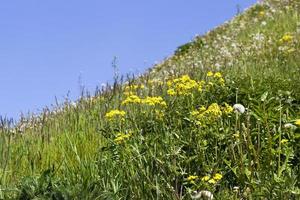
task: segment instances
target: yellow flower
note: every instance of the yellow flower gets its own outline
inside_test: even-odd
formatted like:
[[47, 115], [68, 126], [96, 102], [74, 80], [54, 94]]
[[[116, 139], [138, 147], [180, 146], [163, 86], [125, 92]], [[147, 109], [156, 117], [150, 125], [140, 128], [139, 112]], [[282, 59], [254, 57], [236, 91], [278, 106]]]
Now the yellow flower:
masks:
[[190, 95], [194, 89], [198, 89], [199, 92], [199, 83], [189, 77], [188, 75], [183, 75], [182, 77], [171, 80], [168, 81], [167, 84], [169, 88], [167, 92], [170, 96], [179, 95]]
[[293, 36], [289, 33], [286, 33], [279, 41], [283, 43], [287, 43], [292, 41], [293, 40]]
[[160, 97], [147, 97], [144, 99], [142, 101], [143, 104], [146, 104], [151, 106], [160, 105], [164, 107], [168, 106], [167, 105], [165, 101], [164, 101], [162, 97], [158, 96]]
[[205, 86], [205, 81], [201, 80], [203, 81], [199, 81], [198, 84], [198, 91], [201, 92], [202, 92], [203, 88], [204, 84]]
[[208, 72], [207, 73], [207, 77], [210, 77], [214, 75], [215, 74], [211, 71], [210, 71]]
[[213, 123], [219, 118], [222, 116], [222, 112], [220, 106], [216, 103], [212, 103], [207, 109], [204, 107], [203, 106], [199, 109], [191, 112], [192, 117], [195, 119], [195, 123], [198, 125], [201, 125], [205, 127], [207, 125]]
[[217, 173], [213, 176], [213, 179], [217, 181], [221, 180], [223, 176], [221, 175], [223, 174]]
[[222, 74], [220, 72], [216, 72], [214, 75], [215, 78], [222, 78]]
[[191, 175], [186, 179], [189, 183], [194, 184], [195, 184], [195, 180], [198, 179], [198, 176]]
[[297, 119], [294, 123], [295, 125], [300, 126], [300, 119]]
[[191, 112], [192, 117], [193, 116], [195, 116], [199, 115], [199, 111], [195, 110]]
[[265, 13], [264, 11], [260, 11], [259, 14], [260, 17], [262, 17], [266, 14]]
[[219, 78], [219, 82], [221, 86], [225, 86], [225, 80], [223, 78]]
[[120, 144], [125, 140], [131, 137], [133, 135], [131, 134], [118, 133], [116, 136], [117, 137], [113, 140], [118, 144]]
[[212, 179], [211, 179], [207, 182], [211, 184], [216, 184], [216, 180]]
[[142, 100], [136, 95], [131, 95], [129, 96], [120, 104], [124, 105], [132, 103], [136, 103], [137, 104], [142, 102]]
[[232, 106], [231, 106], [226, 103], [225, 102], [225, 107], [223, 108], [225, 116], [226, 115], [227, 115], [233, 112], [233, 110], [234, 110]]
[[186, 179], [189, 181], [195, 180], [199, 177], [197, 176], [191, 175]]
[[289, 142], [289, 140], [287, 139], [282, 139], [281, 142], [281, 144], [285, 144]]
[[121, 117], [122, 119], [125, 115], [126, 114], [125, 111], [119, 110], [111, 110], [110, 112], [106, 113], [105, 117], [110, 120], [116, 117]]
[[211, 179], [210, 178], [209, 176], [205, 176], [200, 180], [204, 182], [205, 182]]
[[173, 89], [169, 89], [168, 91], [167, 89], [167, 94], [171, 96], [175, 96], [176, 94], [175, 90]]
[[237, 133], [235, 134], [233, 134], [233, 136], [235, 139], [239, 139], [240, 135]]
[[210, 105], [206, 111], [207, 113], [211, 115], [211, 117], [216, 118], [220, 117], [222, 113], [220, 108], [218, 104], [216, 103], [214, 103]]

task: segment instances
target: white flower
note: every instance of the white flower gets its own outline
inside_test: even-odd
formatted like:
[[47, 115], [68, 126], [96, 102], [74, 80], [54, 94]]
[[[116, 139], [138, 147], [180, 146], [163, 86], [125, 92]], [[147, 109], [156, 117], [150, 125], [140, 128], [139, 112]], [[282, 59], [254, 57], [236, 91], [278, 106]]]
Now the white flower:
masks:
[[285, 125], [284, 123], [284, 128], [289, 129], [295, 130], [297, 127], [294, 125], [290, 123], [286, 123]]
[[70, 106], [75, 107], [77, 106], [77, 103], [76, 102], [72, 102], [71, 101]]
[[239, 187], [238, 186], [234, 186], [236, 187], [233, 187], [233, 190], [236, 194], [239, 190]]
[[233, 107], [235, 111], [235, 112], [243, 114], [245, 111], [245, 107], [243, 105], [239, 104], [235, 104]]
[[192, 199], [200, 199], [209, 200], [213, 200], [213, 195], [210, 191], [204, 190], [199, 192], [197, 191], [193, 191], [192, 195]]

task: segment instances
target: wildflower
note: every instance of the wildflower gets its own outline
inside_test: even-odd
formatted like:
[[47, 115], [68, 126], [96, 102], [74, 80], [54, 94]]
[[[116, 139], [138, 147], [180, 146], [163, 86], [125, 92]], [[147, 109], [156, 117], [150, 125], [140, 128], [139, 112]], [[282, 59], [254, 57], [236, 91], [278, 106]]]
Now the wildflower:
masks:
[[131, 95], [129, 96], [120, 104], [124, 105], [132, 103], [136, 103], [137, 104], [142, 102], [142, 100], [136, 95]]
[[133, 135], [131, 134], [118, 133], [116, 136], [117, 137], [113, 140], [118, 144], [120, 144], [125, 140], [131, 137]]
[[264, 11], [260, 11], [259, 14], [260, 18], [261, 17], [265, 16], [265, 12]]
[[289, 142], [289, 140], [287, 139], [282, 139], [281, 142], [281, 144], [285, 144]]
[[206, 113], [210, 115], [211, 118], [216, 118], [220, 117], [222, 113], [220, 108], [218, 104], [216, 103], [214, 103], [210, 105], [206, 111]]
[[289, 33], [285, 34], [279, 41], [282, 43], [287, 43], [292, 41], [293, 40], [293, 36]]
[[223, 176], [221, 175], [223, 174], [217, 173], [213, 176], [213, 179], [217, 181], [221, 180]]
[[208, 71], [210, 72], [207, 72], [207, 77], [212, 77], [214, 75], [212, 71]]
[[262, 26], [266, 26], [267, 24], [267, 22], [266, 21], [262, 21], [261, 24]]
[[211, 179], [210, 178], [209, 176], [205, 176], [200, 180], [204, 182], [205, 182]]
[[167, 105], [165, 101], [164, 101], [162, 97], [158, 96], [160, 97], [147, 97], [144, 99], [142, 101], [143, 104], [146, 104], [151, 106], [160, 105], [164, 107], [168, 106]]
[[236, 134], [233, 134], [233, 136], [235, 139], [239, 139], [240, 135], [238, 133], [234, 133]]
[[295, 125], [300, 126], [300, 119], [297, 119], [294, 123]]
[[212, 179], [211, 179], [207, 182], [211, 184], [216, 184], [216, 180]]
[[198, 176], [191, 175], [187, 178], [187, 182], [188, 181], [191, 183], [196, 183], [194, 181], [199, 178], [198, 177]]
[[191, 195], [191, 198], [194, 199], [200, 199], [213, 200], [213, 195], [210, 191], [204, 190], [202, 191], [197, 192], [199, 191], [193, 191]]
[[169, 80], [167, 83], [169, 89], [167, 92], [168, 94], [172, 96], [177, 95], [190, 95], [193, 90], [198, 88], [199, 86], [197, 82], [189, 77], [188, 75], [184, 75], [181, 77], [173, 80]]
[[233, 192], [238, 193], [239, 189], [239, 187], [238, 186], [234, 186], [233, 188]]
[[201, 92], [202, 92], [204, 84], [206, 83], [202, 80], [203, 81], [199, 81], [198, 84], [198, 91]]
[[221, 86], [225, 86], [225, 80], [223, 78], [219, 78], [219, 82]]
[[286, 123], [285, 125], [284, 123], [284, 128], [288, 129], [292, 129], [293, 130], [297, 128], [296, 126], [290, 123]]
[[108, 119], [110, 119], [110, 120], [116, 117], [121, 117], [122, 119], [125, 115], [126, 114], [125, 111], [119, 110], [111, 110], [110, 112], [106, 113], [105, 117]]
[[217, 103], [212, 103], [207, 109], [204, 107], [203, 106], [201, 107], [197, 110], [191, 112], [192, 117], [195, 118], [196, 124], [199, 125], [205, 126], [208, 124], [213, 123], [219, 118], [222, 116], [221, 108], [220, 107]]
[[175, 90], [173, 89], [169, 89], [168, 91], [167, 89], [167, 94], [171, 96], [175, 96], [176, 94]]
[[241, 104], [235, 104], [233, 107], [233, 108], [235, 111], [236, 112], [242, 114], [245, 112], [245, 107]]
[[222, 74], [220, 72], [216, 72], [214, 75], [215, 78], [222, 78]]
[[234, 110], [232, 106], [231, 106], [226, 103], [225, 102], [225, 107], [223, 108], [225, 116], [226, 115], [227, 115], [233, 112], [233, 110]]

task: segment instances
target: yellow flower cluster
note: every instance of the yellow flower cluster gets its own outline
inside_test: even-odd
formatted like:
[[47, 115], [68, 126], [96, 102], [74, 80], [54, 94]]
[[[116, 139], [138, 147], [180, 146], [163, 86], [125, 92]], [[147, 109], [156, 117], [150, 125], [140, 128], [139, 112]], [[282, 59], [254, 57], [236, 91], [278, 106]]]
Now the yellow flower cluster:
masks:
[[167, 106], [166, 102], [164, 101], [162, 97], [158, 96], [159, 97], [147, 97], [141, 101], [143, 102], [141, 103], [146, 104], [152, 106], [159, 105], [165, 107]]
[[212, 176], [205, 176], [201, 178], [202, 183], [203, 182], [207, 182], [214, 185], [215, 184], [222, 179], [223, 176], [221, 175], [223, 174], [217, 173], [216, 174], [211, 177]]
[[123, 105], [132, 104], [138, 104], [142, 102], [142, 99], [136, 95], [132, 95], [128, 96], [121, 104]]
[[191, 176], [187, 177], [187, 179], [186, 179], [189, 183], [194, 184], [195, 184], [195, 180], [198, 179], [198, 176], [193, 175], [189, 175]]
[[110, 112], [106, 113], [105, 117], [110, 120], [111, 120], [116, 117], [120, 117], [122, 118], [126, 115], [125, 111], [119, 110], [111, 110]]
[[[214, 185], [223, 178], [222, 174], [218, 173], [217, 173], [212, 176], [212, 177], [207, 175], [201, 178], [202, 183], [203, 182], [207, 182]], [[190, 184], [195, 184], [195, 182], [198, 178], [199, 180], [199, 176], [191, 175], [190, 176], [186, 178], [187, 182], [192, 183]]]
[[165, 107], [167, 106], [166, 102], [164, 101], [162, 97], [158, 96], [159, 97], [147, 97], [144, 99], [141, 98], [136, 95], [130, 95], [121, 103], [122, 105], [133, 104], [143, 104], [152, 106], [159, 105]]
[[204, 82], [202, 81], [198, 82], [192, 79], [187, 75], [183, 75], [182, 77], [171, 80], [170, 79], [167, 83], [168, 87], [169, 88], [167, 92], [170, 96], [181, 95], [190, 95], [194, 89], [195, 90], [202, 91], [202, 89]]
[[223, 107], [223, 110], [222, 108], [224, 114], [227, 115], [233, 112], [234, 110], [234, 108], [226, 103], [225, 102], [225, 107]]
[[[217, 85], [218, 84], [222, 86], [225, 86], [225, 81], [221, 73], [219, 72], [213, 73], [212, 71], [208, 71], [210, 72], [207, 72], [207, 76], [208, 78], [212, 78], [216, 79], [212, 81], [217, 81]], [[208, 84], [209, 86], [213, 86], [214, 84], [214, 82], [209, 81]]]
[[289, 33], [286, 33], [279, 41], [279, 42], [284, 43], [288, 43], [292, 41], [293, 40], [293, 36]]
[[222, 114], [221, 107], [216, 103], [212, 103], [207, 109], [204, 107], [203, 106], [201, 107], [197, 110], [191, 112], [192, 117], [195, 118], [196, 122], [197, 125], [206, 126], [206, 125], [214, 122], [223, 115]]
[[113, 140], [118, 144], [120, 144], [124, 141], [132, 136], [132, 134], [129, 134], [119, 133], [115, 136], [117, 137]]

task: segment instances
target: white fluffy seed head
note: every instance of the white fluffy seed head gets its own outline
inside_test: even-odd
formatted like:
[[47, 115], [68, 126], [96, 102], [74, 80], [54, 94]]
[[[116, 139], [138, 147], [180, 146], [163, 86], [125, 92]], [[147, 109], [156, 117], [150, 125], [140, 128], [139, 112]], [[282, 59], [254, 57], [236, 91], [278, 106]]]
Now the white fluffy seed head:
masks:
[[233, 107], [235, 111], [235, 112], [243, 114], [245, 111], [245, 107], [241, 104], [235, 104]]
[[210, 191], [204, 190], [202, 191], [197, 192], [199, 191], [193, 191], [192, 195], [192, 199], [198, 199], [209, 200], [213, 200], [213, 195]]

